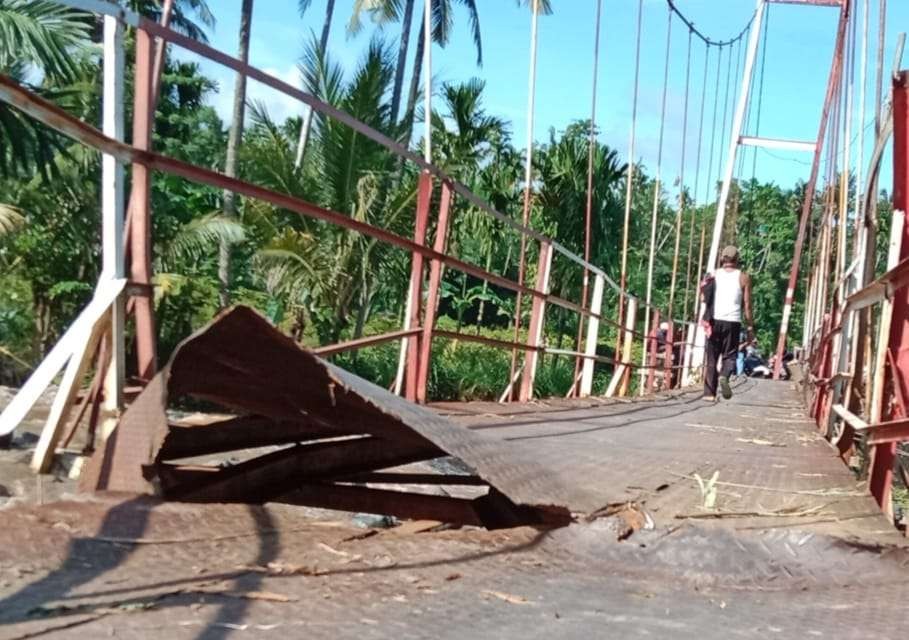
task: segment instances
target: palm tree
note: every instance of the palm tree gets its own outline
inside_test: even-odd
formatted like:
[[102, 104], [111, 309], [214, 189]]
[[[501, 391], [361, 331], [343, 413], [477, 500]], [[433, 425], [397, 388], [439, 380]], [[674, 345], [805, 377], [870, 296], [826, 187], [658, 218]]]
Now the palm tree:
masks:
[[[393, 261], [401, 256], [374, 239], [319, 222], [278, 211], [261, 203], [250, 203], [243, 216], [261, 248], [255, 255], [254, 270], [270, 295], [285, 302], [295, 318], [291, 332], [300, 340], [305, 326], [314, 326], [321, 343], [335, 342], [351, 326], [355, 336], [363, 331], [373, 300], [386, 275], [399, 269]], [[310, 155], [302, 173], [293, 168], [296, 129], [274, 123], [261, 105], [253, 104], [251, 118], [253, 124], [243, 151], [254, 180], [259, 184], [305, 198], [333, 210], [404, 235], [413, 233], [409, 216], [415, 194], [413, 180], [383, 198], [381, 186], [391, 157], [387, 150], [343, 124], [317, 113], [312, 131]], [[315, 39], [308, 44], [301, 63], [305, 89], [322, 100], [331, 103], [374, 128], [386, 131], [390, 125], [390, 112], [386, 100], [393, 76], [392, 51], [379, 40], [374, 39], [360, 64], [348, 79], [341, 66], [331, 61]]]
[[[313, 120], [314, 112], [312, 108], [307, 108], [301, 128], [297, 148], [295, 162], [295, 168], [299, 169], [302, 164]], [[319, 43], [322, 51], [327, 50], [327, 47], [334, 10], [335, 0], [328, 0], [327, 2], [324, 22]], [[298, 0], [298, 6], [301, 18], [310, 5], [312, 0]]]
[[[235, 83], [232, 121], [228, 141], [225, 165], [225, 174], [230, 177], [236, 177], [237, 154], [243, 132], [246, 102], [246, 76], [242, 73], [237, 73]], [[223, 238], [220, 244], [219, 260], [220, 303], [222, 308], [229, 305], [230, 258], [230, 242]], [[242, 0], [239, 35], [239, 48], [238, 57], [245, 64], [248, 60], [253, 0]], [[228, 219], [236, 217], [236, 208], [235, 193], [225, 189], [223, 196], [223, 215]]]
[[[88, 15], [47, 2], [36, 2], [25, 0], [2, 0], [0, 7], [0, 72], [23, 84], [38, 71], [43, 78], [41, 85], [29, 87], [47, 98], [55, 98], [65, 91], [66, 86], [78, 80], [89, 38], [91, 23]], [[37, 168], [42, 172], [53, 171], [53, 155], [64, 147], [61, 138], [48, 129], [37, 124], [21, 112], [4, 104], [0, 104], [0, 173], [7, 174], [19, 171], [27, 174]]]
[[[363, 12], [369, 12], [376, 23], [385, 24], [401, 21], [402, 31], [399, 43], [392, 95], [391, 108], [393, 118], [396, 122], [403, 88], [403, 82], [415, 3], [414, 0], [355, 0], [352, 17], [348, 29], [352, 34], [360, 30]], [[432, 0], [432, 37], [434, 42], [443, 47], [448, 43], [453, 27], [453, 9], [455, 2], [467, 8], [473, 38], [477, 52], [477, 64], [482, 65], [482, 43], [478, 12], [475, 0]], [[408, 122], [407, 130], [411, 130], [423, 62], [425, 42], [425, 21], [421, 21], [421, 25], [415, 53], [409, 95], [405, 117]]]
[[[424, 20], [421, 25], [416, 47], [405, 118], [407, 122], [406, 131], [406, 137], [408, 140], [412, 132], [413, 121], [424, 57], [426, 37]], [[431, 10], [432, 41], [442, 47], [446, 46], [450, 38], [453, 25], [453, 11], [452, 0], [432, 0]], [[482, 40], [480, 30], [479, 16], [476, 5], [475, 0], [457, 0], [457, 2], [467, 8], [473, 38], [477, 53], [477, 65], [482, 67]], [[427, 82], [432, 80], [427, 78]]]
[[[208, 42], [205, 30], [213, 28], [215, 24], [215, 18], [208, 5], [206, 0], [177, 0], [173, 6], [169, 26], [175, 30], [201, 42]], [[160, 21], [162, 7], [160, 0], [126, 0], [121, 3], [128, 8], [154, 21]]]

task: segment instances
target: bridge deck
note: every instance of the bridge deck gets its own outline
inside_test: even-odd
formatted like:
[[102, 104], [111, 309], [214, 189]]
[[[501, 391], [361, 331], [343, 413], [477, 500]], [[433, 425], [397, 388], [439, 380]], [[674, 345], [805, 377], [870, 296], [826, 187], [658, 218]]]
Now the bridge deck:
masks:
[[[653, 530], [639, 530], [624, 542], [617, 542], [613, 519], [600, 519], [546, 532], [527, 528], [490, 532], [471, 528], [419, 534], [393, 529], [365, 538], [346, 521], [321, 521], [305, 508], [162, 504], [146, 499], [113, 496], [34, 507], [21, 505], [4, 510], [0, 541], [0, 639], [42, 633], [42, 638], [94, 637], [147, 638], [301, 637], [352, 638], [600, 637], [749, 638], [781, 637], [894, 638], [902, 636], [901, 592], [909, 559], [901, 536], [893, 531], [833, 452], [802, 417], [795, 391], [786, 384], [745, 382], [731, 402], [705, 406], [693, 393], [631, 402], [551, 402], [509, 407], [479, 404], [437, 406], [461, 423], [534, 450], [552, 475], [603, 495], [604, 503], [637, 499], [656, 522]], [[707, 478], [719, 471], [716, 505], [725, 518], [677, 518], [701, 515], [702, 495], [692, 474]], [[139, 537], [148, 543], [117, 542]]]
[[[436, 409], [463, 425], [533, 448], [542, 464], [574, 485], [598, 491], [605, 501], [642, 500], [660, 523], [669, 524], [685, 515], [703, 516], [703, 498], [694, 474], [706, 481], [718, 472], [716, 508], [727, 515], [704, 522], [737, 529], [767, 526], [771, 517], [774, 526], [810, 526], [811, 530], [839, 535], [889, 539], [894, 533], [865, 489], [815, 429], [792, 385], [749, 379], [739, 384], [731, 401], [707, 405], [696, 391], [629, 400], [552, 400], [521, 406], [492, 403], [440, 404]], [[749, 518], [730, 514], [749, 512], [766, 514]], [[802, 515], [788, 518], [782, 517], [788, 509]]]

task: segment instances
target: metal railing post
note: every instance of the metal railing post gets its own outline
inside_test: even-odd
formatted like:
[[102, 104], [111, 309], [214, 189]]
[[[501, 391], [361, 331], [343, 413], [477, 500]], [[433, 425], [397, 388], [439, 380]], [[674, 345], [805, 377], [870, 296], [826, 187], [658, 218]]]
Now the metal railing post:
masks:
[[[900, 261], [909, 258], [909, 231], [905, 222], [905, 213], [909, 208], [909, 71], [902, 71], [893, 81], [893, 194], [894, 224], [902, 212], [903, 226], [899, 252]], [[885, 316], [882, 312], [881, 335], [886, 331], [889, 336], [888, 346], [878, 350], [889, 351], [892, 359], [889, 374], [896, 397], [906, 397], [909, 374], [909, 302], [909, 287], [903, 286], [893, 292], [892, 302], [885, 302], [890, 308], [890, 327], [884, 327]], [[872, 446], [869, 480], [869, 489], [885, 513], [892, 516], [892, 478], [897, 448], [897, 442], [890, 442]], [[883, 409], [884, 400], [881, 393], [875, 393], [875, 405], [871, 408], [880, 416], [885, 415]], [[875, 392], [886, 377], [885, 368], [875, 370]]]
[[549, 285], [552, 256], [552, 245], [546, 241], [540, 244], [540, 250], [535, 290], [541, 295], [534, 295], [533, 299], [527, 343], [532, 349], [527, 351], [525, 355], [525, 365], [520, 388], [519, 401], [524, 402], [531, 400], [533, 396], [535, 375], [540, 355], [539, 350], [542, 345], [545, 320], [545, 298], [549, 293]]
[[[419, 349], [419, 372], [416, 395], [417, 402], [424, 404], [427, 398], [427, 388], [430, 371], [433, 335], [436, 321], [443, 266], [440, 260], [433, 259], [430, 263], [430, 270], [428, 292]], [[442, 181], [441, 196], [433, 250], [444, 254], [448, 232], [452, 193], [451, 185], [446, 181]]]
[[[133, 162], [132, 169], [130, 244], [131, 254], [130, 275], [131, 285], [138, 286], [139, 292], [133, 292], [136, 329], [136, 343], [138, 363], [138, 376], [144, 380], [151, 380], [156, 371], [156, 339], [151, 278], [151, 235], [150, 212], [151, 170], [140, 162]], [[152, 41], [147, 31], [140, 28], [136, 30], [136, 55], [132, 143], [135, 148], [148, 151], [151, 146], [153, 116], [152, 97], [153, 68]]]
[[[405, 312], [405, 330], [420, 326], [424, 269], [424, 254], [413, 252], [408, 300], [409, 304]], [[414, 242], [419, 245], [425, 245], [433, 185], [432, 175], [427, 172], [422, 172], [419, 179], [414, 232]], [[412, 402], [417, 400], [417, 383], [419, 367], [420, 336], [415, 336], [411, 338], [405, 338], [406, 366], [405, 397]]]
[[[590, 303], [590, 310], [592, 314], [588, 319], [584, 353], [588, 356], [596, 355], [599, 332], [599, 316], [601, 315], [603, 294], [605, 282], [602, 276], [596, 274], [594, 281], [594, 285]], [[582, 367], [580, 387], [580, 397], [587, 397], [591, 395], [594, 375], [595, 361], [591, 358], [585, 358]]]

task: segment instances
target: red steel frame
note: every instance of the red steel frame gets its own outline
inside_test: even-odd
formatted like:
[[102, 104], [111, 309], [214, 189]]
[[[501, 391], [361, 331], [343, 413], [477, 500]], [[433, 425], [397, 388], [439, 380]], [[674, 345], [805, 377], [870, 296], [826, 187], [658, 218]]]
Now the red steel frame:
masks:
[[[138, 377], [148, 382], [156, 372], [156, 338], [151, 281], [151, 230], [150, 211], [151, 177], [150, 168], [141, 164], [133, 164], [131, 203], [131, 222], [129, 234], [131, 254], [129, 274], [132, 282], [139, 285], [142, 289], [139, 295], [133, 298], [137, 341]], [[146, 31], [137, 30], [133, 129], [133, 145], [137, 150], [148, 151], [151, 147], [151, 130], [153, 118], [153, 66], [151, 38]]]
[[830, 111], [835, 99], [842, 74], [846, 35], [849, 22], [849, 0], [843, 0], [840, 12], [833, 62], [831, 66], [810, 175], [806, 186], [796, 242], [794, 255], [784, 302], [784, 311], [778, 338], [773, 376], [775, 380], [779, 379], [782, 368], [782, 361], [788, 336], [788, 326], [800, 269], [800, 263], [808, 224], [812, 210]]
[[[909, 72], [903, 72], [893, 81], [893, 199], [894, 215], [904, 215], [909, 209], [909, 132]], [[892, 365], [884, 369], [885, 380], [891, 384], [898, 399], [909, 397], [909, 322], [909, 286], [904, 284], [892, 293], [892, 318], [888, 349], [888, 356]], [[889, 424], [885, 428], [874, 430], [869, 441], [871, 448], [871, 459], [869, 479], [869, 488], [881, 507], [890, 512], [893, 469], [899, 440], [909, 440], [909, 429], [904, 419], [901, 424]], [[898, 403], [891, 411], [886, 400], [881, 415], [891, 419], [906, 418], [905, 407]], [[901, 263], [909, 258], [909, 230], [904, 224], [900, 256]]]

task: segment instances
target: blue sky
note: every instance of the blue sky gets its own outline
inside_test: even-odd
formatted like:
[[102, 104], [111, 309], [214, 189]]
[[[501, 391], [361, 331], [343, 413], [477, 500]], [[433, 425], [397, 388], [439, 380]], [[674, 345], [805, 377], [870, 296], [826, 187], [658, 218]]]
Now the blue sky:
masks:
[[[761, 136], [813, 141], [816, 134], [835, 36], [837, 9], [774, 4], [770, 8], [760, 132]], [[457, 10], [454, 37], [446, 48], [433, 47], [433, 74], [436, 82], [465, 80], [476, 75], [486, 81], [485, 104], [488, 112], [511, 120], [515, 145], [523, 147], [526, 134], [527, 83], [531, 13], [511, 0], [478, 0], [483, 38], [484, 66], [478, 67], [464, 11]], [[540, 18], [537, 90], [534, 138], [543, 141], [551, 127], [559, 129], [590, 114], [596, 0], [553, 0], [554, 14]], [[601, 139], [627, 158], [633, 82], [636, 0], [604, 0], [597, 116]], [[321, 29], [326, 0], [314, 0], [305, 18], [298, 15], [296, 0], [256, 0], [249, 62], [292, 83], [298, 83], [297, 62], [306, 39]], [[644, 0], [643, 39], [636, 158], [644, 162], [652, 174], [657, 162], [668, 9], [665, 0]], [[680, 173], [688, 28], [676, 20], [672, 29], [667, 113], [662, 172], [667, 185]], [[725, 40], [738, 33], [755, 10], [755, 0], [676, 0], [676, 6], [713, 40]], [[756, 177], [788, 186], [808, 177], [810, 156], [807, 152], [757, 151]], [[352, 1], [338, 0], [329, 47], [330, 53], [349, 69], [357, 62], [375, 29], [370, 23], [360, 36], [349, 38], [345, 29]], [[694, 187], [699, 113], [705, 48], [695, 37], [692, 56], [686, 184]], [[219, 21], [210, 37], [215, 47], [235, 52], [240, 0], [208, 0]], [[711, 51], [698, 199], [706, 197], [710, 123], [712, 119], [717, 49]], [[885, 69], [889, 69], [899, 26], [909, 24], [909, 1], [889, 2]], [[299, 112], [299, 104], [253, 82], [249, 97], [265, 101], [276, 118]], [[223, 117], [228, 115], [234, 76], [216, 65], [204, 64], [204, 71], [218, 80], [221, 92], [211, 100]], [[869, 70], [874, 68], [878, 0], [871, 0]], [[719, 118], [722, 122], [729, 48], [725, 50], [721, 73]], [[386, 38], [398, 39], [400, 27], [392, 24], [383, 31]], [[854, 134], [858, 123], [858, 63], [857, 62]], [[867, 102], [873, 104], [873, 73], [869, 72]], [[753, 150], [747, 152], [744, 177], [750, 177]], [[716, 180], [720, 148], [717, 142], [712, 175]], [[869, 128], [865, 136], [866, 162], [872, 145]], [[748, 133], [755, 134], [754, 108]], [[889, 186], [889, 169], [881, 183]], [[731, 121], [733, 107], [731, 99], [727, 118]], [[866, 125], [874, 116], [869, 106]], [[417, 37], [417, 19], [411, 42]], [[742, 78], [733, 78], [733, 90]]]

